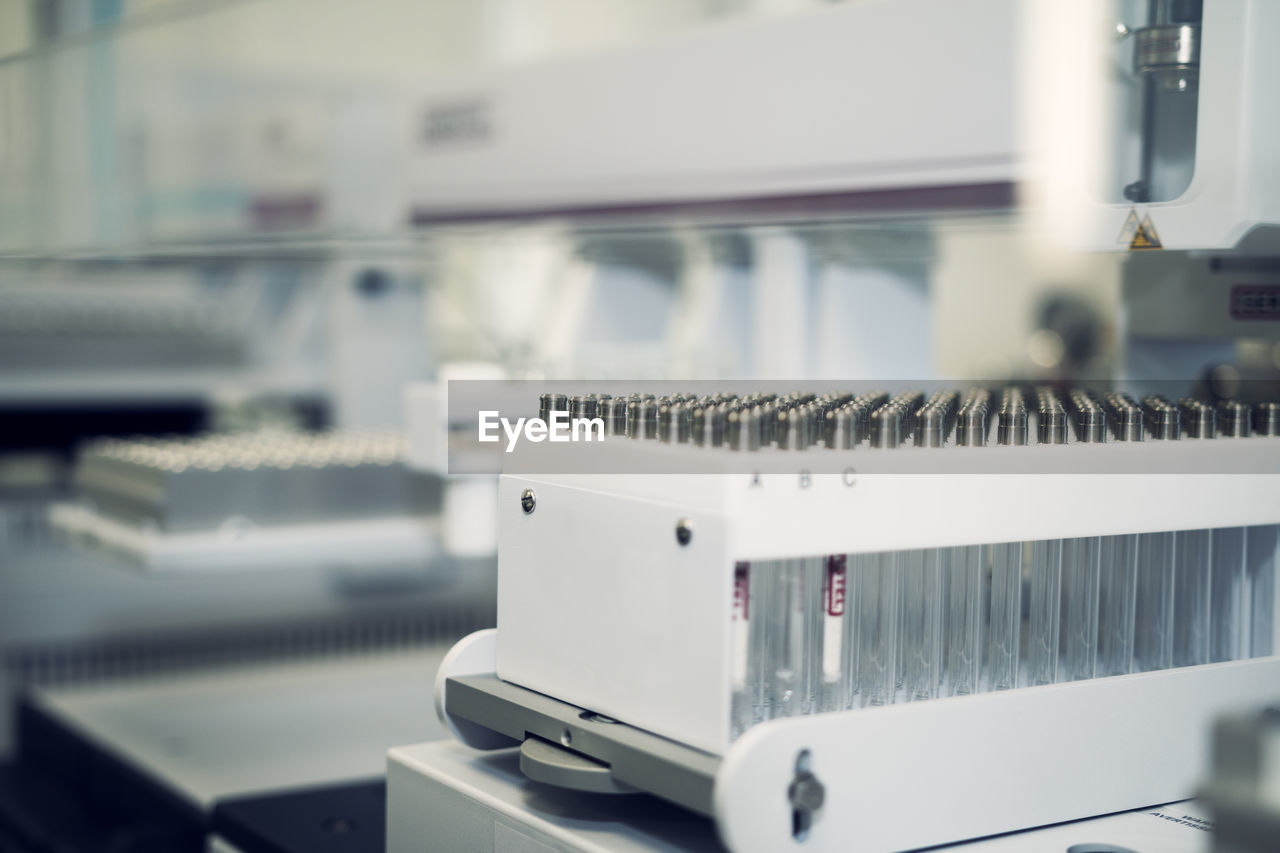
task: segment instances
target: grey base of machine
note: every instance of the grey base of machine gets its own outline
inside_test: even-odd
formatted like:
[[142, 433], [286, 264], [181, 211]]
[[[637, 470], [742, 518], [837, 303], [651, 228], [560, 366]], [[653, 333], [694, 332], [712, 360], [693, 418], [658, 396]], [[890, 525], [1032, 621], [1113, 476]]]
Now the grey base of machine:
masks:
[[532, 779], [565, 788], [594, 793], [647, 792], [705, 816], [712, 814], [712, 790], [720, 758], [502, 680], [493, 675], [449, 677], [446, 687], [446, 707], [449, 714], [510, 738], [510, 745], [522, 745], [520, 767]]
[[[389, 753], [387, 853], [427, 853], [462, 850], [490, 853], [573, 851], [631, 853], [724, 853], [711, 820], [647, 796], [619, 797], [554, 788], [530, 780], [520, 770], [520, 749], [480, 752], [451, 740], [395, 748]], [[936, 848], [961, 853], [1054, 853], [1090, 851], [1094, 853], [1204, 853], [1210, 826], [1197, 802], [1184, 802]], [[858, 837], [843, 839], [842, 849], [858, 849]]]

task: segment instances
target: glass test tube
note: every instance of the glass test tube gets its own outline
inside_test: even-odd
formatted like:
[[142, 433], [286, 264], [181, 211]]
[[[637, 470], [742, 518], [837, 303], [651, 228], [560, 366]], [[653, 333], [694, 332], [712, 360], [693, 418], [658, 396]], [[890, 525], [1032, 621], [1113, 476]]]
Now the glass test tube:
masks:
[[[1139, 537], [1136, 533], [1101, 538], [1101, 575], [1099, 588], [1097, 676], [1129, 674], [1133, 668], [1133, 646]], [[1177, 407], [1162, 398], [1150, 398], [1146, 409], [1127, 394], [1113, 392], [1105, 396], [1111, 413], [1115, 437], [1118, 441], [1135, 442], [1145, 441], [1149, 424], [1152, 437], [1161, 440], [1174, 440], [1180, 435]]]
[[840, 697], [837, 708], [849, 709], [860, 703], [860, 674], [861, 658], [860, 654], [861, 640], [860, 619], [863, 608], [862, 597], [867, 590], [862, 585], [862, 575], [876, 567], [878, 555], [858, 554], [846, 557], [846, 590], [851, 594], [846, 597], [842, 628]]
[[775, 671], [777, 658], [775, 648], [785, 622], [777, 602], [774, 588], [780, 565], [778, 561], [752, 561], [748, 567], [748, 613], [750, 617], [747, 621], [748, 663], [747, 681], [752, 710], [751, 724], [774, 718]]
[[900, 579], [902, 555], [900, 551], [869, 555], [867, 562], [860, 568], [857, 601], [859, 609], [859, 685], [858, 704], [864, 706], [892, 704], [895, 698], [897, 659]]
[[739, 562], [734, 565], [731, 622], [731, 683], [732, 687], [731, 712], [731, 738], [736, 740], [754, 721], [751, 686], [750, 631], [750, 563]]
[[827, 577], [827, 559], [822, 556], [795, 561], [794, 570], [798, 573], [792, 588], [793, 594], [799, 597], [797, 609], [800, 615], [799, 642], [796, 648], [796, 669], [799, 675], [797, 686], [799, 703], [795, 713], [810, 714], [823, 710], [822, 703], [824, 695], [824, 659], [825, 617], [824, 594]]
[[1275, 654], [1276, 584], [1277, 563], [1280, 559], [1280, 525], [1253, 526], [1247, 529], [1247, 555], [1249, 566], [1249, 599], [1250, 623], [1248, 656], [1255, 657]]
[[963, 546], [952, 549], [948, 595], [946, 662], [946, 690], [949, 695], [967, 695], [979, 692], [980, 688], [983, 605], [982, 597], [984, 574], [982, 546]]
[[801, 657], [804, 637], [803, 560], [781, 560], [775, 562], [776, 569], [771, 580], [774, 598], [772, 606], [778, 615], [778, 630], [772, 641], [773, 679], [772, 711], [775, 718], [794, 716], [799, 713], [801, 702], [798, 692], [805, 663]]
[[1128, 674], [1133, 670], [1135, 611], [1138, 565], [1138, 534], [1104, 537], [1102, 542], [1101, 581], [1099, 596], [1098, 658], [1097, 676]]
[[1139, 534], [1137, 591], [1135, 609], [1134, 671], [1146, 671], [1164, 669], [1172, 665], [1173, 639], [1173, 570], [1177, 541], [1176, 534], [1171, 532]]
[[1196, 649], [1203, 652], [1203, 658], [1200, 662], [1236, 660], [1246, 656], [1249, 645], [1249, 611], [1245, 605], [1248, 592], [1248, 572], [1246, 531], [1243, 527], [1208, 531], [1198, 531], [1210, 540], [1206, 548], [1208, 559], [1203, 571], [1205, 600], [1203, 610], [1203, 638], [1197, 637], [1203, 644], [1203, 650], [1198, 643]]
[[988, 646], [989, 674], [989, 690], [1009, 689], [1017, 686], [1019, 665], [1019, 633], [1021, 618], [1021, 575], [1023, 542], [992, 545], [991, 595]]
[[942, 652], [943, 585], [948, 549], [925, 549], [907, 552], [903, 572], [904, 589], [902, 639], [903, 681], [906, 701], [936, 698], [941, 677]]
[[[1189, 666], [1207, 663], [1209, 659], [1209, 613], [1211, 598], [1211, 568], [1216, 542], [1223, 531], [1195, 530], [1178, 532], [1173, 571], [1173, 643], [1172, 666]], [[1238, 573], [1242, 568], [1244, 537], [1240, 536], [1236, 569]]]
[[1057, 680], [1059, 656], [1059, 626], [1061, 601], [1063, 546], [1063, 540], [1048, 540], [1031, 543], [1031, 569], [1028, 623], [1028, 660], [1026, 683], [1030, 685], [1052, 684]]
[[[1173, 640], [1175, 628], [1173, 611], [1174, 591], [1174, 570], [1177, 550], [1180, 544], [1179, 536], [1173, 532], [1139, 534], [1138, 549], [1138, 571], [1135, 608], [1134, 671], [1147, 671], [1168, 668], [1173, 663]], [[1212, 437], [1212, 413], [1208, 419], [1210, 427], [1206, 433], [1198, 426], [1200, 419], [1192, 406], [1180, 408], [1161, 396], [1147, 396], [1142, 401], [1146, 422], [1146, 430], [1152, 439], [1160, 441], [1180, 440], [1182, 432], [1181, 423], [1184, 410], [1189, 416], [1189, 435], [1196, 437]]]
[[822, 710], [841, 710], [848, 707], [844, 702], [842, 682], [845, 671], [843, 656], [846, 652], [843, 632], [847, 607], [848, 575], [847, 566], [848, 560], [845, 555], [834, 555], [825, 559], [825, 580], [823, 588], [823, 604], [822, 677], [823, 683]]
[[1064, 541], [1063, 550], [1062, 609], [1061, 679], [1067, 681], [1088, 679], [1096, 676], [1101, 545], [1101, 537], [1083, 537]]

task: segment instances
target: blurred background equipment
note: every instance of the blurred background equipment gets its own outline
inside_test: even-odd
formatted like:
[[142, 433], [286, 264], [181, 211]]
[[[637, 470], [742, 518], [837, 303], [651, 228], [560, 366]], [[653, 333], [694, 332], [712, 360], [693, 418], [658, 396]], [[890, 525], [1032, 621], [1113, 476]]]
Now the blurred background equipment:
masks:
[[1276, 797], [1280, 786], [1280, 745], [1280, 717], [1275, 706], [1258, 711], [1235, 714], [1220, 720], [1214, 730], [1212, 774], [1201, 795], [1215, 822], [1214, 853], [1251, 853], [1273, 848], [1280, 829], [1280, 800]]
[[[0, 845], [23, 850], [382, 850], [387, 826], [395, 849], [503, 849], [544, 842], [571, 848], [715, 849], [730, 836], [702, 817], [648, 797], [610, 802], [528, 781], [513, 754], [482, 755], [450, 742], [403, 748], [391, 764], [390, 817], [383, 778], [387, 748], [446, 736], [428, 708], [436, 666], [458, 638], [496, 623], [499, 478], [448, 473], [475, 426], [449, 413], [450, 380], [870, 380], [898, 392], [935, 383], [1021, 389], [1034, 423], [1036, 387], [1081, 387], [1254, 406], [1279, 397], [1277, 106], [1279, 7], [1268, 0], [1082, 0], [1075, 2], [904, 0], [371, 0], [0, 0], [0, 749]], [[1192, 850], [1204, 821], [1191, 806], [1080, 824], [1131, 850]], [[1004, 841], [1013, 849], [1061, 849], [1102, 840], [1066, 827]], [[541, 752], [581, 779], [581, 753]], [[796, 844], [828, 845], [820, 818]]]

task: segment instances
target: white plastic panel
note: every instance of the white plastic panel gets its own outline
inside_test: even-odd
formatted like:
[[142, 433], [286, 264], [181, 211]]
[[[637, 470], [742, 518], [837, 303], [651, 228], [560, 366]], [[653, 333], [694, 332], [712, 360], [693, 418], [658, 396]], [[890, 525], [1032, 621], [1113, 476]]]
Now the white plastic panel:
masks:
[[1015, 0], [866, 0], [784, 17], [751, 17], [700, 28], [619, 51], [437, 81], [424, 93], [413, 130], [418, 153], [411, 169], [415, 211], [425, 217], [796, 195], [891, 188], [1006, 183], [1014, 179], [1019, 3]]
[[[725, 843], [736, 853], [857, 850], [876, 851], [913, 849], [1187, 798], [1205, 777], [1211, 722], [1230, 709], [1276, 701], [1280, 696], [1280, 658], [1240, 662], [770, 722], [754, 727], [728, 751], [716, 780], [715, 802], [717, 823]], [[792, 838], [792, 816], [786, 793], [800, 751], [809, 749], [811, 770], [826, 787], [826, 805], [816, 812], [808, 838], [802, 843]]]
[[[499, 490], [500, 522], [497, 673], [503, 679], [711, 752], [720, 752], [728, 741], [729, 600], [732, 578], [729, 571], [717, 571], [727, 547], [723, 519], [679, 504], [677, 490], [670, 501], [639, 501], [600, 492], [504, 477]], [[688, 547], [677, 544], [674, 527], [681, 518], [688, 518], [695, 533]], [[535, 512], [525, 515], [519, 498], [526, 487], [536, 493]]]

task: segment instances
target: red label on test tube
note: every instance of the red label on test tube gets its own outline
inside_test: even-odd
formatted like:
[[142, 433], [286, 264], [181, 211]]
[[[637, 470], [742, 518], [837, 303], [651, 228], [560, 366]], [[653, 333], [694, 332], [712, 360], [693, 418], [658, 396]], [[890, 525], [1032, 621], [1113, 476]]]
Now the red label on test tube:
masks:
[[847, 561], [844, 555], [828, 557], [825, 604], [828, 616], [842, 616], [845, 608], [846, 584], [846, 569]]

